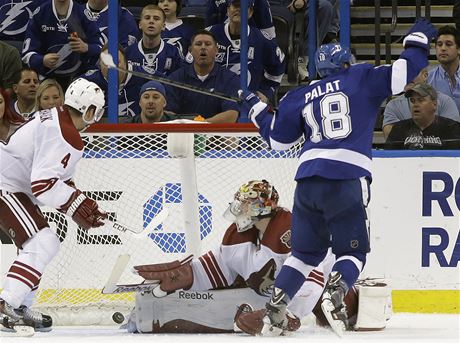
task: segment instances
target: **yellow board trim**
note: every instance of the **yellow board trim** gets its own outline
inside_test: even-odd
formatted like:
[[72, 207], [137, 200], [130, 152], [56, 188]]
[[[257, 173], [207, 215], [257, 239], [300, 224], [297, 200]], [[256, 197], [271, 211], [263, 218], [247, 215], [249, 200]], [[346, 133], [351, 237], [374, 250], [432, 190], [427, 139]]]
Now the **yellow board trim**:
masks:
[[393, 290], [392, 293], [393, 311], [396, 312], [419, 313], [435, 313], [458, 314], [460, 313], [460, 290]]
[[[393, 313], [431, 313], [460, 314], [460, 290], [392, 290]], [[101, 303], [113, 301], [134, 302], [135, 298], [135, 293], [130, 293], [107, 295], [102, 295], [98, 289], [72, 289], [58, 290], [48, 289], [41, 291], [37, 294], [38, 298], [36, 305], [44, 304], [63, 305], [65, 304], [75, 306], [91, 303]]]

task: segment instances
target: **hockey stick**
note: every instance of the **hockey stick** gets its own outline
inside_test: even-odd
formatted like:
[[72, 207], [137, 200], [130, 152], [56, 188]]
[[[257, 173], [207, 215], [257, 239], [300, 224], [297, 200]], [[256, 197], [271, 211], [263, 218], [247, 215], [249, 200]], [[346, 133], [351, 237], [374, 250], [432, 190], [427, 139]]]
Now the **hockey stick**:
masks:
[[149, 233], [153, 229], [157, 227], [164, 222], [169, 215], [169, 211], [167, 208], [163, 208], [152, 220], [147, 227], [140, 230], [135, 230], [122, 224], [118, 222], [108, 220], [111, 226], [111, 228], [124, 233], [128, 233], [134, 236], [139, 237], [143, 237], [145, 233]]
[[149, 74], [130, 70], [118, 67], [114, 62], [112, 55], [106, 52], [102, 52], [100, 55], [101, 61], [109, 68], [115, 69], [120, 72], [129, 73], [135, 76], [149, 80], [160, 81], [161, 83], [176, 87], [195, 92], [218, 98], [235, 102], [241, 102], [241, 98], [229, 96], [219, 92], [214, 91], [214, 89], [205, 89], [195, 86], [188, 84]]
[[130, 254], [123, 254], [118, 257], [113, 267], [108, 279], [101, 292], [103, 294], [114, 294], [132, 292], [144, 292], [152, 290], [159, 285], [158, 281], [152, 281], [147, 283], [143, 282], [138, 284], [123, 284], [119, 285], [117, 284], [130, 259]]

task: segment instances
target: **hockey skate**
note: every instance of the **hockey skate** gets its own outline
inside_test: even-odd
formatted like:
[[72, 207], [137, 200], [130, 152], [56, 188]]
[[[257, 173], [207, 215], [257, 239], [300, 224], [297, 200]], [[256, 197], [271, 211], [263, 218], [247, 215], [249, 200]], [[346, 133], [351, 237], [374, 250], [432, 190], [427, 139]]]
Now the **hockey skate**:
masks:
[[262, 320], [263, 322], [263, 326], [260, 332], [260, 335], [265, 336], [280, 336], [287, 324], [286, 312], [287, 310], [287, 305], [289, 301], [289, 296], [281, 289], [275, 287], [271, 298], [270, 302], [266, 304], [266, 311], [265, 315]]
[[335, 271], [333, 271], [330, 276], [322, 296], [322, 300], [321, 307], [324, 314], [332, 329], [339, 337], [343, 337], [343, 331], [346, 331], [349, 327], [346, 306], [344, 300], [345, 295], [347, 294], [348, 288], [340, 273]]
[[25, 324], [22, 317], [4, 300], [0, 298], [0, 330], [3, 334], [0, 336], [25, 336], [23, 337], [31, 336], [35, 334], [34, 328]]
[[32, 309], [24, 305], [22, 305], [17, 309], [14, 310], [20, 317], [21, 315], [25, 324], [33, 327], [35, 331], [42, 332], [47, 332], [51, 331], [52, 327], [52, 319], [49, 315], [43, 314], [40, 312]]

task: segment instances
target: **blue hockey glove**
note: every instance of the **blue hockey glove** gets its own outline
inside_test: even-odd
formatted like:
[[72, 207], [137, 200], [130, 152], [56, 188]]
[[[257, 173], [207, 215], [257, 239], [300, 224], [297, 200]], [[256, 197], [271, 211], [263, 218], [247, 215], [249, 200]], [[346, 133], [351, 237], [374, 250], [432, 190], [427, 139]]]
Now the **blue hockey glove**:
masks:
[[416, 46], [424, 48], [429, 54], [430, 47], [430, 43], [437, 35], [437, 29], [427, 20], [423, 18], [418, 18], [414, 24], [408, 32], [408, 35], [404, 38], [403, 43], [404, 47]]
[[268, 108], [268, 105], [260, 100], [260, 99], [257, 95], [252, 92], [248, 91], [239, 90], [238, 93], [239, 98], [242, 99], [243, 102], [247, 104], [250, 109], [248, 116], [250, 120], [254, 122], [255, 121], [255, 117], [263, 111]]

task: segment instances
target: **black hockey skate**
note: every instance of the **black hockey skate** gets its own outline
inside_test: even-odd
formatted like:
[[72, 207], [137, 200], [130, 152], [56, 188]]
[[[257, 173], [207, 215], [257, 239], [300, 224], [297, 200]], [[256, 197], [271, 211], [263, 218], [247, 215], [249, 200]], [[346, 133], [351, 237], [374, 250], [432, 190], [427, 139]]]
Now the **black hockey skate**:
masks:
[[22, 304], [20, 307], [14, 310], [18, 315], [22, 317], [25, 324], [34, 328], [35, 331], [42, 332], [47, 332], [51, 331], [52, 327], [52, 319], [49, 315], [43, 314], [40, 312], [32, 309]]
[[334, 332], [341, 338], [344, 330], [345, 332], [349, 327], [347, 312], [345, 303], [344, 302], [344, 298], [348, 291], [348, 288], [340, 273], [336, 271], [332, 271], [322, 296], [322, 300], [321, 307], [325, 316]]
[[263, 336], [278, 336], [282, 335], [284, 329], [286, 328], [287, 322], [286, 314], [287, 310], [287, 305], [290, 300], [289, 296], [281, 289], [275, 287], [271, 298], [270, 302], [266, 304], [266, 313], [263, 319], [263, 326], [260, 334]]

